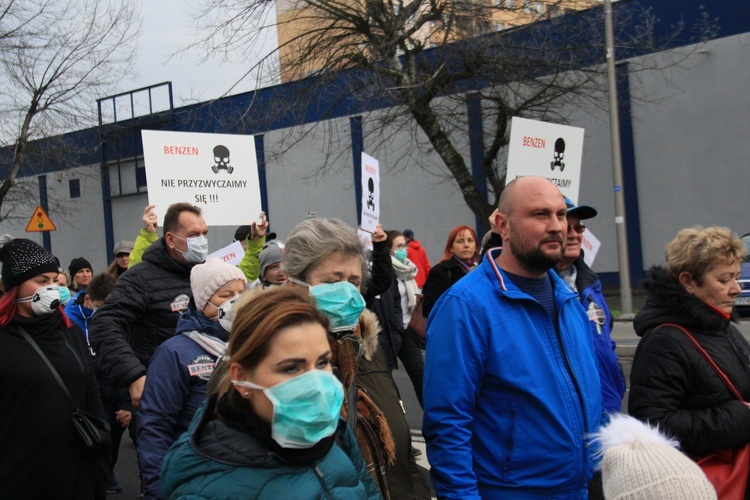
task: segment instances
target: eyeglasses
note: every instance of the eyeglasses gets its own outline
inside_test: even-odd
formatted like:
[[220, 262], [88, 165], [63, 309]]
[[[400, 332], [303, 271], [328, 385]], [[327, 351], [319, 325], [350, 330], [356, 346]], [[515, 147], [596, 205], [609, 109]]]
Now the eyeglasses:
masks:
[[572, 231], [570, 230], [574, 230], [578, 233], [581, 234], [586, 230], [586, 226], [582, 224], [579, 223], [575, 225], [568, 225], [568, 232]]

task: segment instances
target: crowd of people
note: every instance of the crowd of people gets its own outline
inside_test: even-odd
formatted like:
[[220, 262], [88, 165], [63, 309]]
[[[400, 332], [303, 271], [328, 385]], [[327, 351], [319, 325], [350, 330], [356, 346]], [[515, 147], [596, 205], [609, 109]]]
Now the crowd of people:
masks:
[[[441, 260], [433, 266], [413, 230], [374, 230], [368, 250], [354, 228], [337, 219], [311, 217], [300, 222], [282, 242], [271, 232], [265, 215], [234, 233], [246, 253], [237, 267], [208, 257], [208, 227], [199, 208], [186, 202], [170, 205], [164, 214], [161, 237], [155, 205], [146, 206], [136, 240], [117, 242], [109, 269], [97, 275], [85, 256], [73, 258], [66, 271], [54, 255], [30, 240], [1, 235], [0, 347], [8, 359], [2, 366], [0, 447], [7, 452], [0, 470], [0, 498], [99, 498], [122, 491], [115, 474], [119, 446], [126, 431], [136, 446], [143, 498], [571, 498], [718, 498], [732, 498], [700, 467], [717, 453], [750, 451], [750, 346], [732, 323], [732, 304], [739, 292], [739, 264], [747, 252], [735, 234], [721, 227], [683, 229], [666, 248], [666, 267], [654, 266], [645, 284], [649, 299], [633, 323], [640, 340], [632, 366], [628, 416], [620, 414], [626, 385], [611, 336], [613, 319], [599, 279], [583, 259], [584, 221], [598, 216], [595, 207], [573, 203], [545, 178], [523, 177], [507, 184], [482, 240], [469, 225], [451, 229]], [[423, 411], [429, 478], [420, 471], [393, 370], [405, 368]], [[100, 429], [94, 443], [78, 425], [83, 420]], [[746, 465], [742, 494], [748, 490]]]

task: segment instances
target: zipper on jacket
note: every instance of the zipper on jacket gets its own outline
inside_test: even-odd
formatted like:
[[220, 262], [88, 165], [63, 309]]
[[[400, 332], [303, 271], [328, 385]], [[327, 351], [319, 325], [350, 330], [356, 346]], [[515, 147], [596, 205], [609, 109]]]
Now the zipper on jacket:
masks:
[[515, 402], [511, 402], [511, 419], [510, 432], [507, 441], [508, 452], [503, 467], [503, 480], [507, 482], [510, 471], [510, 468], [514, 451], [515, 443], [516, 412], [516, 407]]
[[[586, 411], [586, 407], [581, 389], [577, 379], [574, 374], [563, 340], [561, 329], [561, 324], [558, 320], [559, 326], [557, 329], [548, 314], [544, 314], [545, 321], [554, 332], [560, 349], [560, 354], [564, 364], [565, 370], [573, 387], [579, 403], [580, 412], [573, 410], [579, 420], [579, 425], [582, 425], [582, 429], [584, 436], [588, 433], [588, 421]], [[582, 458], [583, 458], [583, 475], [585, 476], [588, 469], [588, 462], [587, 447], [584, 442]], [[558, 317], [562, 314], [562, 310], [568, 301], [574, 300], [578, 303], [578, 296], [572, 296], [564, 300], [561, 305], [557, 310]], [[587, 320], [587, 324], [586, 335], [590, 335], [590, 327]], [[534, 299], [534, 303], [544, 310], [540, 303]], [[584, 487], [584, 482], [579, 483], [579, 490]]]
[[[586, 407], [582, 391], [573, 371], [563, 340], [562, 335], [559, 329], [556, 329], [557, 338], [560, 345], [561, 354], [565, 362], [565, 366], [575, 390], [580, 406], [584, 437], [588, 432], [588, 421], [586, 411]], [[584, 477], [588, 467], [588, 462], [587, 447], [584, 442], [583, 451], [583, 469]], [[579, 483], [579, 489], [583, 488], [585, 484]], [[591, 335], [588, 328], [585, 335]], [[567, 300], [576, 300], [578, 303], [578, 298], [577, 297]], [[558, 309], [558, 316], [561, 312]], [[564, 308], [565, 303], [561, 304]]]
[[[565, 367], [578, 397], [578, 402], [580, 405], [584, 437], [588, 432], [588, 419], [586, 416], [586, 406], [583, 399], [583, 394], [571, 367], [567, 352], [563, 343], [562, 335], [557, 331], [557, 338], [559, 343], [562, 356], [565, 361]], [[583, 475], [585, 476], [588, 469], [588, 455], [586, 451], [587, 446], [584, 442], [583, 451]], [[581, 483], [579, 483], [579, 490], [585, 486]], [[585, 334], [590, 335], [588, 331]]]
[[325, 483], [322, 471], [321, 471], [317, 465], [313, 465], [313, 469], [323, 489], [323, 492], [326, 498], [330, 500], [332, 498]]

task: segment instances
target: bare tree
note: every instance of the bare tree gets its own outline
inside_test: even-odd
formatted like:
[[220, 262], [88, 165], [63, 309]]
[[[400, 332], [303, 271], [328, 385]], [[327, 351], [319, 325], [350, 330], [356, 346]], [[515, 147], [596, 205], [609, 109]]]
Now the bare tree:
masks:
[[[96, 99], [111, 92], [116, 84], [130, 71], [134, 53], [134, 42], [140, 31], [140, 13], [133, 3], [109, 0], [7, 0], [0, 7], [0, 138], [9, 154], [1, 159], [3, 167], [0, 179], [0, 220], [13, 218], [16, 201], [24, 198], [30, 183], [19, 182], [16, 177], [33, 175], [24, 168], [33, 149], [31, 141], [94, 125], [96, 121]], [[54, 148], [56, 156], [44, 160], [59, 162], [62, 156], [73, 157], [73, 151], [66, 155], [61, 148], [69, 147], [70, 143], [62, 140], [59, 148]]]
[[[518, 116], [564, 123], [571, 103], [605, 107], [604, 28], [602, 8], [590, 8], [599, 2], [586, 0], [310, 0], [275, 0], [279, 39], [280, 79], [285, 82], [304, 77], [305, 90], [274, 110], [287, 115], [304, 108], [303, 104], [324, 94], [331, 96], [329, 88], [342, 69], [349, 72], [349, 78], [336, 80], [337, 99], [375, 100], [386, 105], [371, 115], [381, 123], [368, 141], [368, 149], [375, 149], [396, 134], [412, 138], [415, 146], [405, 153], [412, 164], [433, 171], [413, 151], [437, 153], [445, 166], [445, 176], [457, 184], [467, 205], [482, 221], [486, 221], [505, 185], [505, 163], [502, 159], [508, 144], [510, 118]], [[252, 51], [258, 35], [258, 27], [274, 0], [206, 0], [200, 17], [205, 35], [198, 43], [206, 52]], [[654, 38], [654, 18], [648, 11], [620, 9], [619, 25], [638, 29], [622, 30], [618, 38], [619, 48], [632, 54], [658, 50], [661, 42]], [[469, 127], [466, 121], [468, 100], [480, 103], [483, 123], [483, 166], [491, 201], [484, 198], [465, 159], [470, 138]], [[705, 15], [705, 26], [696, 28], [695, 41], [708, 34], [712, 21]], [[244, 117], [270, 117], [266, 108], [262, 113], [245, 113]], [[684, 32], [686, 26], [674, 26], [669, 36]], [[340, 88], [343, 80], [349, 87]]]

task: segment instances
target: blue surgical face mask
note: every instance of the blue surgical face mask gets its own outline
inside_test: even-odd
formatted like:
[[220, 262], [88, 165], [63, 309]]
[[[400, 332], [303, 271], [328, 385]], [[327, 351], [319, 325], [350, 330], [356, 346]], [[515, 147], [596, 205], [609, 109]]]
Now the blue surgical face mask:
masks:
[[174, 233], [170, 234], [187, 242], [187, 251], [182, 253], [186, 261], [190, 263], [200, 263], [204, 262], [208, 254], [208, 242], [206, 237], [202, 235], [188, 238], [184, 238]]
[[66, 305], [70, 299], [71, 298], [70, 291], [67, 287], [68, 286], [59, 286], [58, 284], [58, 289], [60, 297], [60, 301], [61, 305]]
[[363, 297], [354, 285], [345, 281], [333, 283], [324, 283], [312, 286], [304, 282], [290, 277], [289, 280], [300, 285], [309, 287], [311, 295], [315, 296], [317, 309], [326, 315], [331, 323], [329, 329], [332, 333], [354, 330], [366, 305]]
[[394, 257], [399, 261], [403, 263], [406, 260], [407, 256], [407, 250], [405, 249], [399, 249], [394, 251]]
[[273, 405], [272, 437], [282, 448], [297, 449], [309, 448], [335, 432], [343, 401], [343, 386], [332, 373], [316, 369], [270, 387], [266, 388], [248, 381], [231, 380], [233, 384], [242, 387], [262, 390]]

